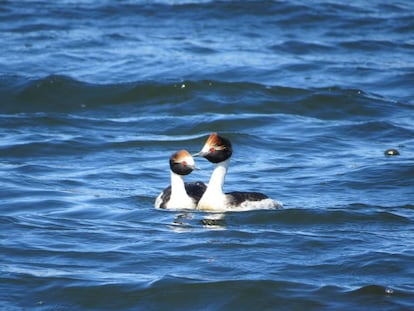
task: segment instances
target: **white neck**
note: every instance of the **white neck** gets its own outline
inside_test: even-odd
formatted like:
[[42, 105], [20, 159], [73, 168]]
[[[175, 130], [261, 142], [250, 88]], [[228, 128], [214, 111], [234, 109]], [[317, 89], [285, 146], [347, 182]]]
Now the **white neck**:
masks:
[[226, 175], [230, 158], [224, 161], [216, 164], [212, 174], [207, 188], [205, 192], [200, 200], [198, 204], [199, 209], [209, 210], [222, 209], [225, 207], [225, 196], [223, 192], [223, 187], [225, 176]]
[[188, 197], [188, 195], [185, 189], [184, 180], [183, 176], [175, 173], [171, 170], [171, 196], [170, 201], [175, 201], [184, 198]]
[[208, 186], [207, 191], [211, 191], [217, 194], [221, 194], [223, 193], [223, 189], [224, 181], [227, 171], [229, 163], [229, 159], [225, 160], [225, 161], [215, 164], [215, 167], [210, 178]]

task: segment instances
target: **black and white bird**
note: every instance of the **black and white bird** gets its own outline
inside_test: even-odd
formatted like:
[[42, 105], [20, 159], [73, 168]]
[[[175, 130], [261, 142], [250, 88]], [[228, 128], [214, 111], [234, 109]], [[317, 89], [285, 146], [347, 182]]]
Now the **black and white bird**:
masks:
[[201, 151], [193, 155], [203, 157], [215, 165], [206, 190], [198, 202], [197, 209], [209, 211], [242, 211], [260, 209], [268, 209], [281, 208], [282, 204], [259, 192], [242, 192], [238, 191], [226, 193], [223, 193], [223, 187], [224, 181], [228, 168], [230, 159], [232, 155], [232, 146], [229, 140], [220, 136], [216, 133], [211, 133]]
[[194, 160], [190, 153], [186, 150], [181, 150], [171, 155], [169, 161], [170, 167], [171, 185], [163, 190], [158, 196], [155, 201], [155, 208], [180, 210], [187, 209], [195, 209], [198, 202], [207, 188], [205, 184], [201, 182], [184, 183], [184, 176], [190, 174], [195, 168]]

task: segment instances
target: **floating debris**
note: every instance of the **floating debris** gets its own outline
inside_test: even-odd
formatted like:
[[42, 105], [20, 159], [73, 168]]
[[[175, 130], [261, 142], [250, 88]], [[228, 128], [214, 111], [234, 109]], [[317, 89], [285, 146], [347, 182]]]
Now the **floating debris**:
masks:
[[399, 151], [396, 149], [387, 149], [384, 153], [385, 156], [395, 156], [400, 155]]

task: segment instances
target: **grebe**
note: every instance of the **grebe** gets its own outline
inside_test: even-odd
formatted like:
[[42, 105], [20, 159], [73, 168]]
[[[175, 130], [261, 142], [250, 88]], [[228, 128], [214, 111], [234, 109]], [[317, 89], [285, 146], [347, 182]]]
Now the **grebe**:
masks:
[[257, 209], [264, 209], [281, 208], [282, 204], [271, 199], [267, 196], [258, 192], [235, 192], [223, 193], [223, 186], [229, 163], [232, 152], [232, 146], [229, 140], [220, 136], [216, 133], [212, 133], [208, 138], [205, 144], [200, 152], [192, 156], [200, 156], [215, 164], [215, 166], [206, 190], [197, 205], [197, 209], [211, 211], [243, 211]]
[[195, 209], [199, 200], [207, 188], [205, 184], [201, 182], [184, 183], [184, 176], [190, 174], [195, 168], [194, 159], [187, 150], [181, 150], [173, 154], [172, 154], [169, 161], [170, 167], [171, 185], [163, 190], [155, 200], [155, 208], [170, 209]]

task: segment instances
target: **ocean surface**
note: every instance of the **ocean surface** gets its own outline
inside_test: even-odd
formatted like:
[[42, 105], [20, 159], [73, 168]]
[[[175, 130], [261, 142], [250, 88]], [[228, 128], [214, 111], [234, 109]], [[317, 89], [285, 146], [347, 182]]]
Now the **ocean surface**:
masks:
[[[390, 1], [156, 1], [106, 0], [0, 1], [0, 310], [414, 310], [414, 2], [410, 0]], [[233, 141], [234, 153], [225, 185], [225, 191], [259, 191], [284, 204], [283, 209], [220, 213], [166, 211], [153, 208], [156, 196], [170, 184], [168, 158], [174, 152], [184, 148], [193, 153], [199, 151], [210, 133], [217, 132]], [[207, 182], [213, 167], [207, 160], [196, 158], [198, 169], [185, 180]], [[399, 155], [387, 156], [384, 151], [397, 148]]]

